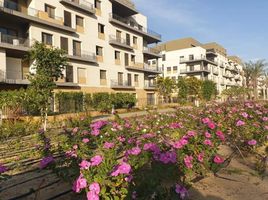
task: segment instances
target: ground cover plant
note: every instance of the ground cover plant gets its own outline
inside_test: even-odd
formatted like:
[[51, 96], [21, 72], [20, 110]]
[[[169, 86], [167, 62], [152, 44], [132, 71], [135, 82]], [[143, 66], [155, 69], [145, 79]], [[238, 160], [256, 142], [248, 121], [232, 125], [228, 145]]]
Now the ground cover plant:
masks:
[[[220, 147], [225, 145], [231, 147], [235, 153], [245, 156], [249, 154], [256, 156], [257, 170], [262, 171], [268, 156], [264, 149], [268, 139], [268, 110], [267, 105], [251, 102], [241, 103], [216, 104], [205, 108], [193, 109], [179, 109], [174, 113], [165, 114], [151, 113], [143, 117], [124, 119], [117, 118], [111, 121], [101, 121], [93, 122], [89, 119], [83, 118], [73, 122], [73, 127], [64, 127], [63, 136], [55, 149], [46, 133], [40, 130], [40, 140], [43, 144], [42, 152], [44, 157], [40, 163], [40, 168], [51, 168], [61, 177], [72, 182], [74, 192], [84, 195], [90, 200], [101, 199], [188, 199], [188, 190], [192, 184], [204, 177], [209, 173], [216, 173], [230, 162], [232, 155], [225, 157], [219, 154]], [[53, 158], [54, 153], [64, 155], [58, 159]]]

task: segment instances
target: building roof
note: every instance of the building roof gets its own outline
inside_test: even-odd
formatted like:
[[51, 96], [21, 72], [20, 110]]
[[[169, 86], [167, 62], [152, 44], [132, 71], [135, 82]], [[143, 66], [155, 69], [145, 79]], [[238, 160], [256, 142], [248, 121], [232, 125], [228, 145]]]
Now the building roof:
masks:
[[210, 42], [212, 43], [207, 43], [202, 45], [202, 47], [208, 50], [212, 50], [211, 49], [215, 50], [215, 52], [220, 54], [224, 56], [227, 56], [227, 51], [224, 47], [219, 44], [215, 42]]
[[228, 56], [228, 60], [229, 59], [239, 64], [240, 65], [244, 64], [243, 63], [242, 59], [237, 56]]

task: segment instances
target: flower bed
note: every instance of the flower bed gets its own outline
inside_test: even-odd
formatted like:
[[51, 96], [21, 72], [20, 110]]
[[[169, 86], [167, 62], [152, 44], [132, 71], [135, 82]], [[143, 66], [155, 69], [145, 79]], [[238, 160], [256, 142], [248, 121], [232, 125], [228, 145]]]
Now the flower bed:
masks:
[[[79, 193], [83, 193], [89, 200], [102, 199], [185, 199], [189, 196], [187, 190], [197, 180], [210, 172], [216, 173], [220, 169], [226, 166], [232, 157], [225, 158], [220, 155], [218, 150], [221, 145], [227, 145], [239, 153], [245, 152], [258, 155], [262, 160], [266, 153], [258, 151], [258, 147], [262, 147], [267, 143], [268, 131], [268, 109], [264, 105], [248, 102], [244, 104], [222, 105], [214, 105], [204, 109], [178, 109], [176, 113], [164, 114], [151, 113], [143, 117], [124, 119], [117, 118], [113, 121], [99, 121], [92, 123], [86, 119], [81, 119], [76, 122], [76, 127], [63, 129], [65, 136], [56, 148], [51, 148], [50, 141], [45, 134], [41, 132], [40, 137], [44, 143], [43, 153], [45, 157], [40, 164], [41, 168], [52, 167], [57, 174], [66, 179], [73, 182], [73, 191]], [[59, 159], [54, 160], [51, 154], [55, 152], [66, 155]]]

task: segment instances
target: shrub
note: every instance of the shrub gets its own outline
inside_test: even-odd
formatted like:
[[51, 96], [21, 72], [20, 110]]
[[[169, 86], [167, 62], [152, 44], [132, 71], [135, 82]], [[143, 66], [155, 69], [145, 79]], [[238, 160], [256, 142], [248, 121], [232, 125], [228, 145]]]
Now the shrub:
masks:
[[216, 83], [213, 83], [215, 82], [208, 80], [206, 80], [202, 82], [202, 95], [203, 99], [208, 100], [206, 101], [210, 101], [212, 97], [216, 95], [217, 93]]
[[61, 92], [56, 94], [56, 98], [58, 102], [59, 108], [59, 112], [62, 113], [71, 113], [82, 112], [83, 110], [83, 105], [84, 97], [82, 92]]
[[96, 93], [92, 94], [92, 107], [96, 110], [103, 112], [107, 112], [111, 111], [112, 107], [112, 103], [111, 98], [109, 94], [110, 93]]

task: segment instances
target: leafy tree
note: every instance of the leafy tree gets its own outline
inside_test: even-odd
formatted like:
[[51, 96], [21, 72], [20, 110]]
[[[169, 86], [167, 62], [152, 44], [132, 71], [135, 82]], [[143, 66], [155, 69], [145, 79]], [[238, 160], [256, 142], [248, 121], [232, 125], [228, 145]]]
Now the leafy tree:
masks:
[[200, 96], [201, 87], [202, 85], [202, 81], [198, 79], [195, 77], [187, 77], [185, 80], [187, 85], [188, 91], [188, 95], [193, 96], [194, 98], [198, 98], [196, 97]]
[[34, 107], [38, 109], [41, 115], [44, 128], [45, 132], [47, 128], [47, 118], [51, 102], [53, 95], [53, 91], [56, 87], [56, 82], [59, 78], [63, 76], [62, 71], [66, 68], [68, 64], [68, 60], [64, 51], [60, 49], [54, 47], [50, 48], [46, 47], [46, 45], [42, 43], [36, 42], [32, 47], [29, 53], [28, 59], [33, 63], [33, 68], [34, 73], [29, 76], [30, 86], [29, 85], [30, 104]]
[[170, 101], [171, 94], [172, 94], [174, 89], [176, 88], [176, 85], [174, 80], [167, 77], [168, 78], [158, 77], [157, 80], [157, 85], [156, 85], [159, 95], [164, 97], [164, 101], [166, 104], [169, 100]]
[[238, 100], [243, 100], [245, 95], [249, 94], [252, 90], [244, 87], [233, 87], [223, 90], [221, 95], [224, 96], [225, 96], [232, 99], [235, 98], [240, 99]]
[[181, 103], [185, 103], [187, 101], [188, 93], [188, 87], [184, 77], [179, 77], [177, 84], [178, 92], [178, 96], [179, 100]]
[[202, 82], [202, 97], [206, 100], [208, 101], [211, 100], [212, 96], [215, 96], [217, 93], [216, 83], [210, 80], [206, 80]]

